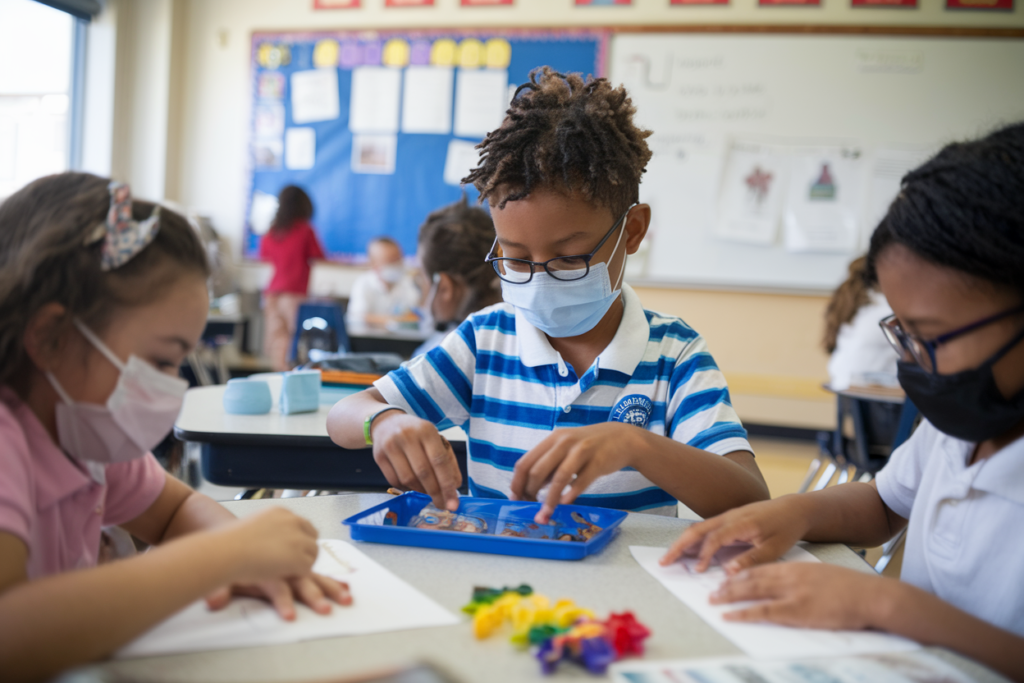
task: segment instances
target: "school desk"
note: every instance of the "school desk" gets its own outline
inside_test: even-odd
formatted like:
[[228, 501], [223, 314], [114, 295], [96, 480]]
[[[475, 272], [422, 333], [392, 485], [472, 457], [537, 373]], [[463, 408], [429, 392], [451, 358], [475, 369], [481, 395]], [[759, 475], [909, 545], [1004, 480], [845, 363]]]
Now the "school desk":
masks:
[[390, 330], [362, 325], [349, 325], [347, 331], [352, 351], [362, 353], [395, 353], [405, 358], [410, 358], [417, 348], [429, 337], [431, 333], [418, 330], [404, 329]]
[[[325, 388], [321, 393], [321, 404], [317, 412], [284, 415], [279, 412], [276, 401], [270, 413], [262, 415], [233, 415], [225, 413], [223, 406], [224, 385], [188, 389], [173, 433], [179, 440], [200, 444], [202, 474], [207, 480], [217, 485], [248, 488], [385, 491], [389, 484], [374, 461], [371, 448], [351, 450], [340, 448], [331, 441], [326, 431], [326, 419], [331, 406], [342, 397], [357, 392], [360, 388]], [[449, 430], [443, 433], [451, 442], [463, 474], [463, 484], [467, 483], [465, 434], [460, 430]]]
[[[619, 534], [603, 552], [578, 562], [570, 562], [360, 543], [359, 549], [455, 614], [470, 598], [473, 586], [532, 585], [537, 592], [553, 597], [567, 597], [604, 615], [611, 610], [631, 609], [652, 631], [645, 659], [693, 658], [741, 654], [738, 649], [668, 592], [631, 558], [629, 545], [668, 546], [689, 523], [680, 519], [633, 513], [623, 523]], [[501, 635], [480, 642], [473, 638], [469, 622], [453, 626], [318, 640], [277, 646], [178, 655], [108, 663], [102, 667], [129, 680], [162, 681], [241, 681], [319, 681], [418, 660], [432, 660], [463, 683], [495, 683], [552, 680], [597, 680], [571, 664], [563, 664], [556, 675], [545, 680], [532, 654], [515, 650]], [[340, 520], [383, 501], [388, 497], [377, 494], [228, 502], [224, 506], [240, 517], [280, 504], [312, 521], [322, 538], [350, 539]], [[814, 544], [808, 549], [822, 561], [870, 573], [870, 567], [846, 546]], [[982, 682], [1003, 680], [960, 657], [937, 651], [939, 655]]]

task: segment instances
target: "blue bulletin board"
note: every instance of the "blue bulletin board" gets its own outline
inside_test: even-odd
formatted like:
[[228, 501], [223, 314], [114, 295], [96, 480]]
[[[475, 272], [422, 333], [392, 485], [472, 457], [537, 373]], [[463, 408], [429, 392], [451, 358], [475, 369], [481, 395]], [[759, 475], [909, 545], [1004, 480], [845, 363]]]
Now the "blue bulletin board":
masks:
[[[531, 69], [546, 64], [559, 71], [604, 75], [609, 34], [601, 30], [521, 30], [338, 31], [252, 34], [253, 107], [250, 134], [250, 182], [247, 195], [245, 254], [254, 256], [277, 194], [284, 185], [297, 184], [310, 194], [315, 208], [313, 223], [330, 258], [344, 262], [364, 261], [366, 244], [379, 234], [396, 238], [407, 254], [415, 254], [417, 230], [429, 212], [462, 196], [458, 182], [475, 163], [474, 145], [500, 123], [514, 88], [527, 80]], [[477, 196], [474, 188], [468, 187], [471, 200]]]

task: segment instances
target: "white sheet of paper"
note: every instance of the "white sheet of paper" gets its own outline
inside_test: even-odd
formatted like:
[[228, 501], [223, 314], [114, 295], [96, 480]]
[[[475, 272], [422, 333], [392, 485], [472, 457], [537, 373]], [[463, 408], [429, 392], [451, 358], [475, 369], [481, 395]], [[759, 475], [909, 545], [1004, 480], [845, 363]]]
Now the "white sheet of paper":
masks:
[[440, 134], [450, 134], [452, 127], [452, 100], [454, 81], [454, 71], [451, 67], [411, 66], [405, 69], [402, 100], [405, 104], [402, 110], [401, 128], [403, 133]]
[[508, 71], [495, 69], [459, 69], [456, 78], [456, 88], [454, 126], [455, 136], [483, 138], [486, 134], [500, 126], [509, 104]]
[[340, 114], [340, 105], [337, 68], [322, 68], [296, 72], [291, 75], [292, 122], [298, 124], [337, 119]]
[[263, 235], [268, 231], [278, 209], [279, 203], [277, 198], [273, 195], [256, 190], [253, 195], [249, 216], [250, 228], [257, 235]]
[[[672, 593], [709, 624], [752, 657], [770, 659], [809, 657], [830, 657], [871, 653], [906, 651], [920, 647], [917, 643], [894, 635], [863, 631], [833, 631], [788, 627], [772, 624], [758, 624], [727, 622], [721, 617], [724, 613], [743, 608], [747, 603], [735, 603], [728, 605], [711, 605], [708, 597], [725, 579], [725, 571], [719, 566], [712, 566], [703, 574], [694, 573], [686, 565], [690, 560], [675, 563], [667, 567], [660, 566], [657, 561], [667, 552], [665, 548], [629, 546], [635, 560]], [[800, 546], [790, 549], [780, 561], [799, 562], [820, 562]]]
[[336, 540], [320, 540], [320, 552], [313, 569], [317, 572], [348, 583], [353, 594], [353, 605], [346, 607], [334, 605], [330, 615], [319, 615], [302, 605], [297, 605], [297, 619], [291, 623], [283, 621], [268, 603], [252, 598], [235, 598], [227, 608], [217, 612], [210, 612], [203, 601], [198, 601], [160, 624], [120, 650], [115, 657], [126, 658], [266, 645], [349, 635], [354, 635], [458, 624], [461, 620], [428, 597], [394, 575], [347, 542]]
[[399, 115], [402, 75], [401, 70], [387, 67], [358, 67], [352, 70], [349, 122], [349, 128], [354, 133], [397, 133], [399, 124]]
[[445, 182], [450, 185], [459, 186], [464, 177], [479, 164], [479, 151], [475, 149], [476, 143], [455, 139], [449, 142], [443, 176]]
[[824, 659], [803, 659], [775, 661], [759, 661], [738, 657], [660, 661], [643, 661], [631, 660], [613, 664], [608, 671], [612, 680], [618, 683], [717, 683], [812, 683], [825, 681], [832, 683], [970, 683], [971, 679], [959, 670], [924, 651], [907, 652]]
[[720, 196], [719, 215], [715, 233], [717, 237], [733, 241], [766, 246], [774, 244], [777, 238], [787, 173], [788, 158], [781, 148], [751, 143], [737, 142], [730, 146], [727, 157]]
[[395, 170], [397, 147], [397, 135], [353, 135], [351, 166], [353, 173], [378, 174], [393, 174]]
[[315, 129], [308, 127], [287, 128], [285, 135], [285, 168], [295, 170], [307, 170], [313, 168], [315, 161], [316, 140]]
[[859, 246], [859, 224], [862, 211], [862, 176], [865, 165], [862, 157], [854, 158], [841, 154], [839, 150], [824, 150], [795, 154], [791, 165], [784, 214], [785, 247], [791, 252], [855, 252]]

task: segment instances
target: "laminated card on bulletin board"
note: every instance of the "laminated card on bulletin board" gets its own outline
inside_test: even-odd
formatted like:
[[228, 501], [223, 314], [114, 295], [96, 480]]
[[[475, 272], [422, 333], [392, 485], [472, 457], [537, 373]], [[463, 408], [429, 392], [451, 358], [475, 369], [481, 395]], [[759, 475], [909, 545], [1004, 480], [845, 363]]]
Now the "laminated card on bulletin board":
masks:
[[[250, 181], [246, 198], [246, 255], [254, 256], [276, 208], [276, 195], [286, 184], [300, 185], [311, 195], [315, 208], [313, 222], [330, 257], [345, 262], [363, 261], [366, 244], [377, 235], [391, 235], [407, 253], [415, 253], [417, 230], [429, 212], [462, 196], [459, 181], [477, 164], [476, 144], [501, 123], [516, 86], [526, 81], [531, 70], [546, 64], [562, 72], [604, 75], [609, 33], [604, 30], [494, 30], [255, 32], [252, 38], [252, 114], [250, 134]], [[472, 200], [476, 190], [467, 187]]]

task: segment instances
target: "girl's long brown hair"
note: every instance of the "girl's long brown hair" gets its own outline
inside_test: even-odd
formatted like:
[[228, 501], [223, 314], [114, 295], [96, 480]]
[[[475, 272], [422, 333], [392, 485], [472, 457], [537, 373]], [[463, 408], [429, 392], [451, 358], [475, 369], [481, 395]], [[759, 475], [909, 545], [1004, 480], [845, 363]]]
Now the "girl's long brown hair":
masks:
[[[110, 203], [109, 180], [85, 173], [68, 172], [38, 179], [0, 203], [0, 384], [19, 384], [32, 365], [21, 344], [28, 322], [44, 305], [57, 302], [67, 310], [54, 337], [59, 337], [77, 318], [101, 334], [117, 311], [154, 302], [185, 274], [209, 275], [208, 259], [196, 232], [182, 216], [162, 207], [158, 230], [152, 242], [123, 266], [105, 273], [100, 267], [102, 240], [86, 245], [87, 237], [105, 222]], [[155, 204], [133, 200], [132, 211], [134, 220], [144, 220], [152, 214]]]
[[851, 321], [861, 307], [868, 303], [870, 288], [866, 279], [867, 257], [863, 256], [848, 264], [848, 277], [834, 292], [825, 313], [825, 332], [822, 343], [826, 351], [831, 354], [835, 350], [838, 333], [841, 326]]

